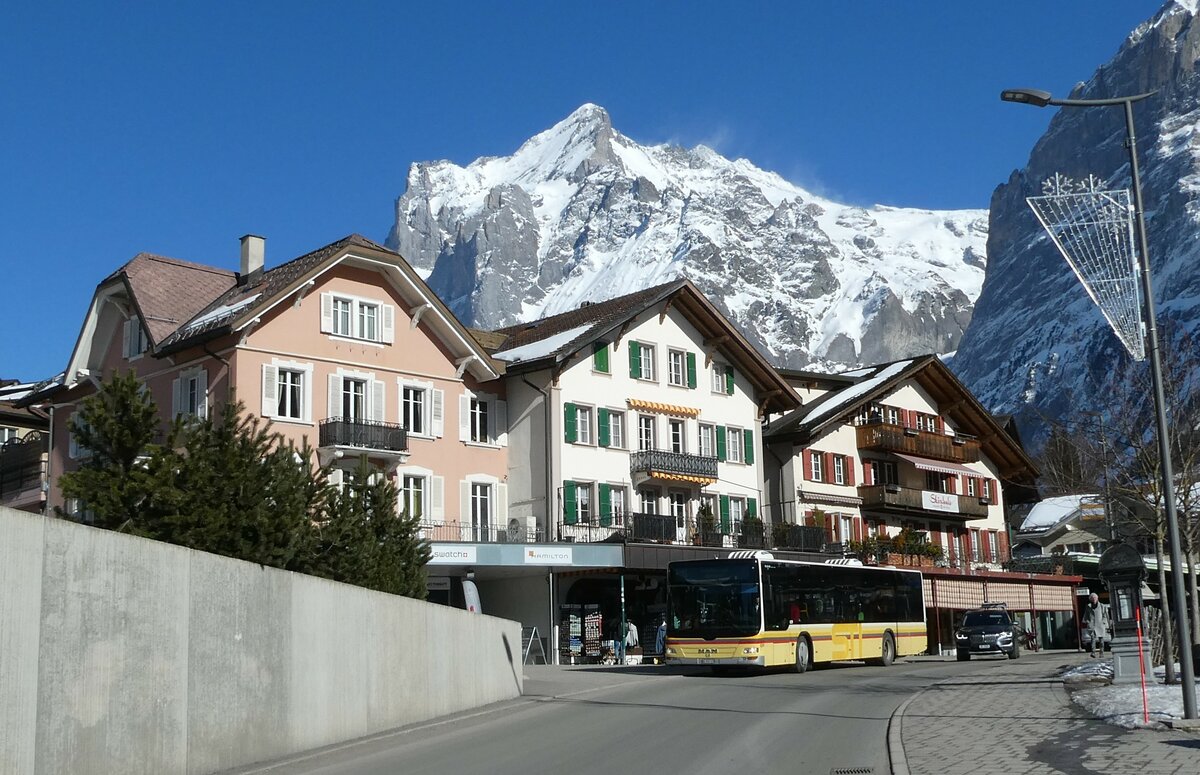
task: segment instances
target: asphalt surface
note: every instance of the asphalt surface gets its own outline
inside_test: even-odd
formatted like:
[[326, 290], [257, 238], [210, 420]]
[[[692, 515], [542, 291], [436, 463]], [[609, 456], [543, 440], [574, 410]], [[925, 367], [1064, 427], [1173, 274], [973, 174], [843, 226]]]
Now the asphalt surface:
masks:
[[298, 756], [282, 762], [237, 770], [241, 773], [331, 774], [368, 775], [567, 773], [580, 775], [667, 771], [706, 775], [746, 772], [891, 772], [887, 736], [890, 714], [909, 697], [943, 679], [1005, 667], [1006, 660], [973, 660], [969, 663], [923, 658], [885, 668], [851, 663], [835, 665], [800, 675], [781, 673], [717, 677], [701, 670], [660, 667], [525, 667], [525, 697], [469, 713]]

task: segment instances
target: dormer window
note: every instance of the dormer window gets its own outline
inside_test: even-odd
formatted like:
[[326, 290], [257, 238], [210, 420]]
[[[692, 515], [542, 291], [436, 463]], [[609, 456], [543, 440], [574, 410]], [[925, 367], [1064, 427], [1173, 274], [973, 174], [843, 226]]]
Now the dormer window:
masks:
[[123, 357], [128, 360], [135, 360], [141, 357], [148, 348], [148, 338], [137, 317], [125, 320], [123, 328]]

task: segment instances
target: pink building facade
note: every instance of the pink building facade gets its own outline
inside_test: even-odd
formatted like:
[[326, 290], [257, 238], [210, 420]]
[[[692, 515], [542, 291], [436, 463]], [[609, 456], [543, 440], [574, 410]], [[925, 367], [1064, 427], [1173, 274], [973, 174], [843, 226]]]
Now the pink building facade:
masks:
[[72, 441], [68, 422], [81, 401], [113, 372], [133, 370], [160, 408], [163, 433], [177, 414], [205, 415], [236, 398], [293, 443], [313, 446], [321, 463], [332, 465], [334, 481], [357, 468], [362, 458], [394, 479], [402, 494], [402, 507], [419, 514], [430, 536], [461, 540], [468, 534], [482, 538], [506, 528], [506, 406], [500, 368], [398, 254], [355, 235], [264, 272], [262, 238], [243, 237], [241, 273], [233, 272], [142, 254], [99, 284], [60, 391], [48, 399], [53, 408], [50, 505], [77, 512], [86, 506], [65, 502], [57, 485], [58, 474], [75, 468], [88, 453]]

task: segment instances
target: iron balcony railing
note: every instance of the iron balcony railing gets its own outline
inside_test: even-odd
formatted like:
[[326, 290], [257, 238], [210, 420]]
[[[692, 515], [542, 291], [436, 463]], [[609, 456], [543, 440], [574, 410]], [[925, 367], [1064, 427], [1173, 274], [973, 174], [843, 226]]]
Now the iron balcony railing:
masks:
[[33, 432], [20, 439], [11, 439], [0, 446], [0, 497], [7, 497], [27, 490], [41, 484], [45, 471], [45, 465], [48, 448], [48, 435], [41, 432]]
[[540, 529], [529, 527], [519, 520], [511, 519], [507, 525], [502, 525], [489, 523], [479, 524], [456, 521], [436, 521], [424, 516], [420, 523], [421, 535], [429, 542], [522, 543], [539, 543], [544, 541], [545, 537]]
[[557, 541], [589, 543], [609, 542], [704, 546], [738, 549], [778, 549], [842, 555], [843, 545], [829, 543], [822, 528], [796, 525], [774, 525], [757, 518], [726, 521], [644, 513], [630, 513], [604, 519], [609, 524], [601, 524], [597, 518], [558, 525], [554, 536]]
[[891, 424], [876, 422], [857, 427], [857, 445], [860, 450], [896, 452], [963, 464], [979, 462], [981, 454], [979, 441], [973, 437], [962, 435], [954, 436]]
[[918, 512], [923, 514], [947, 517], [974, 518], [983, 518], [988, 516], [988, 505], [985, 499], [962, 495], [940, 493], [936, 495], [953, 499], [956, 503], [954, 511], [926, 508], [922, 490], [890, 484], [862, 486], [857, 488], [859, 496], [862, 500], [862, 507], [905, 512]]
[[685, 453], [662, 450], [640, 450], [630, 454], [630, 469], [632, 473], [648, 473], [655, 472], [702, 477], [716, 479], [717, 475], [717, 458]]
[[321, 447], [341, 446], [395, 452], [406, 452], [408, 448], [407, 433], [404, 427], [397, 424], [364, 420], [339, 418], [335, 417], [321, 421], [319, 428], [319, 442]]

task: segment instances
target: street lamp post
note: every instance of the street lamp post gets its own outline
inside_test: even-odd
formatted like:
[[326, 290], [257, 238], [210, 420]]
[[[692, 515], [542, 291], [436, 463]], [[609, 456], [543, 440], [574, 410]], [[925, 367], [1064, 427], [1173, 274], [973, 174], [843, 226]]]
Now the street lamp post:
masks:
[[1036, 106], [1088, 107], [1123, 106], [1135, 209], [1135, 226], [1138, 243], [1138, 256], [1146, 324], [1145, 342], [1150, 361], [1161, 464], [1161, 482], [1167, 521], [1172, 569], [1172, 591], [1180, 649], [1184, 718], [1197, 719], [1197, 711], [1191, 655], [1188, 640], [1189, 627], [1178, 521], [1177, 517], [1161, 364], [1148, 253], [1132, 104], [1152, 96], [1155, 92], [1105, 99], [1054, 99], [1049, 92], [1031, 89], [1012, 89], [1001, 92], [1002, 101], [1028, 104]]

